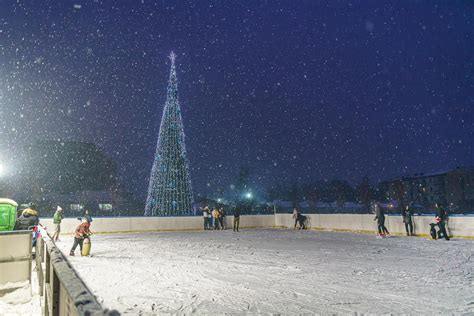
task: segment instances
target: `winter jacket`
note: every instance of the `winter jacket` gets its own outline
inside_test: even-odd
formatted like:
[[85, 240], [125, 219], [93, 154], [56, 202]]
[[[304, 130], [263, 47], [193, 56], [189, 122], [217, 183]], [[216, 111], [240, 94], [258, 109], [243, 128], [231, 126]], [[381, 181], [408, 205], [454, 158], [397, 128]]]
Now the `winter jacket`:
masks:
[[37, 226], [39, 222], [39, 220], [38, 216], [31, 215], [28, 213], [23, 213], [16, 221], [15, 226], [15, 230], [26, 230], [30, 228], [31, 227]]
[[382, 207], [378, 204], [376, 204], [375, 207], [375, 219], [380, 219], [378, 220], [384, 219], [385, 215]]
[[84, 222], [77, 226], [76, 230], [75, 231], [75, 238], [79, 238], [82, 239], [86, 237], [91, 234], [91, 231], [89, 230], [90, 226], [90, 223], [86, 222]]
[[62, 212], [58, 211], [56, 211], [53, 217], [53, 223], [56, 224], [60, 224], [62, 221], [63, 217], [64, 217]]
[[236, 208], [234, 212], [234, 218], [240, 218], [240, 209]]
[[403, 222], [408, 223], [412, 221], [412, 215], [413, 217], [412, 211], [409, 207], [407, 211], [407, 209], [404, 209], [402, 212]]
[[212, 217], [217, 219], [218, 217], [219, 219], [219, 212], [217, 210], [213, 210], [212, 213]]
[[442, 222], [442, 220], [446, 220], [447, 218], [447, 212], [442, 208], [437, 208], [436, 213], [436, 217], [438, 217]]

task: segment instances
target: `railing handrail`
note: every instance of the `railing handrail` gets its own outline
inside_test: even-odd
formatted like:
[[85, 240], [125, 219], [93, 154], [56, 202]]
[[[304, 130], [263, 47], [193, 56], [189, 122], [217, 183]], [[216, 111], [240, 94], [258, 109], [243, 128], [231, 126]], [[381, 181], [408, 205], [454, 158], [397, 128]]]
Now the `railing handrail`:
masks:
[[[60, 286], [49, 286], [48, 274], [53, 273], [67, 293], [68, 299], [74, 306], [78, 315], [82, 316], [91, 315], [100, 315], [113, 316], [120, 315], [117, 311], [113, 310], [104, 309], [97, 299], [85, 284], [68, 260], [56, 245], [47, 231], [41, 229], [42, 234], [45, 238], [40, 238], [39, 241], [41, 244], [40, 249], [43, 248], [37, 255], [43, 256], [46, 255], [50, 258], [46, 261], [48, 265], [48, 261], [52, 267], [52, 271], [47, 272], [45, 277], [42, 266], [36, 268], [41, 269], [43, 283], [39, 285], [51, 288], [44, 290], [45, 299], [45, 307], [52, 306], [53, 314], [55, 314], [54, 310], [59, 310], [60, 301], [55, 301], [55, 297], [59, 298], [59, 293], [53, 293], [54, 289], [59, 290]], [[49, 315], [49, 310], [46, 308], [46, 314]], [[42, 257], [38, 262], [44, 261]]]

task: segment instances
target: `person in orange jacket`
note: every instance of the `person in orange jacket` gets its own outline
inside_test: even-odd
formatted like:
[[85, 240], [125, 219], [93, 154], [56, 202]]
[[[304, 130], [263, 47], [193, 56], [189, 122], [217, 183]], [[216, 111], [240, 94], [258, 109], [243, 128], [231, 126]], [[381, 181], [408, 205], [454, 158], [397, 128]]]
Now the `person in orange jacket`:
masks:
[[75, 254], [75, 250], [79, 244], [81, 252], [82, 252], [82, 250], [84, 239], [91, 235], [92, 233], [90, 230], [90, 222], [85, 218], [83, 218], [82, 223], [78, 225], [75, 231], [74, 242], [70, 252], [70, 256], [74, 256]]

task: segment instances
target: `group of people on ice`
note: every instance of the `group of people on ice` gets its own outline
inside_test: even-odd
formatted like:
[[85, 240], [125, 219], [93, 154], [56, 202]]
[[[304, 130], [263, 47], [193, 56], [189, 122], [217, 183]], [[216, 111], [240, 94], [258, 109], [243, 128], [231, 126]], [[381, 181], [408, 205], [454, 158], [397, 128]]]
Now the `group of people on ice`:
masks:
[[[430, 224], [430, 234], [433, 239], [439, 239], [443, 238], [449, 241], [449, 234], [447, 230], [448, 214], [445, 208], [440, 204], [436, 202], [435, 207], [436, 207], [435, 222]], [[375, 215], [374, 221], [377, 221], [377, 238], [382, 238], [389, 237], [390, 233], [385, 225], [385, 211], [381, 204], [377, 202], [373, 202], [373, 211]], [[402, 206], [401, 213], [407, 236], [415, 236], [414, 227], [414, 209], [411, 203], [405, 206]], [[299, 209], [295, 208], [293, 210], [292, 217], [294, 221], [294, 229], [306, 229], [307, 227], [308, 217], [300, 213]]]
[[[87, 238], [90, 245], [90, 236], [92, 233], [90, 230], [90, 226], [92, 222], [92, 218], [86, 209], [83, 216], [78, 218], [81, 222], [76, 228], [74, 232], [74, 242], [69, 254], [70, 256], [74, 256], [77, 246], [79, 246], [82, 255], [83, 245]], [[59, 235], [61, 231], [61, 223], [64, 217], [63, 209], [58, 205], [53, 217], [53, 222], [55, 229], [55, 231], [52, 238], [55, 242], [59, 241]]]
[[[223, 207], [219, 208], [215, 207], [211, 210], [209, 206], [205, 206], [204, 208], [201, 208], [203, 216], [203, 220], [204, 230], [225, 230], [226, 228], [225, 223], [226, 213]], [[234, 211], [234, 216], [233, 231], [239, 231], [240, 221], [240, 209], [237, 207]]]
[[219, 208], [215, 207], [211, 210], [208, 205], [202, 209], [204, 224], [204, 230], [224, 230], [225, 228], [225, 221], [226, 213], [223, 207]]
[[[448, 214], [445, 208], [441, 204], [437, 203], [435, 205], [436, 209], [435, 222], [430, 224], [430, 234], [433, 239], [437, 239], [444, 238], [449, 241], [449, 235], [446, 230], [448, 219]], [[377, 221], [377, 229], [378, 233], [377, 237], [380, 238], [388, 237], [391, 235], [385, 225], [385, 211], [380, 203], [375, 202], [373, 205], [375, 216], [374, 221]], [[407, 236], [415, 236], [414, 231], [414, 222], [413, 217], [414, 215], [413, 206], [410, 204], [403, 207], [401, 213]], [[438, 227], [438, 231], [436, 231], [436, 227]]]
[[[16, 220], [15, 226], [15, 230], [32, 230], [33, 237], [32, 240], [32, 246], [34, 247], [37, 239], [40, 235], [38, 226], [40, 225], [39, 216], [39, 211], [38, 211], [35, 203], [29, 203], [27, 208], [23, 210]], [[82, 222], [76, 227], [75, 231], [74, 242], [70, 252], [70, 256], [74, 256], [75, 250], [79, 244], [82, 253], [83, 241], [92, 234], [90, 230], [90, 225], [92, 221], [92, 218], [87, 210], [86, 210], [83, 216], [78, 218]], [[57, 206], [53, 216], [54, 234], [50, 237], [54, 241], [58, 243], [61, 230], [61, 224], [64, 217], [64, 210], [59, 206]]]
[[[70, 255], [74, 257], [77, 246], [79, 246], [82, 254], [83, 244], [85, 239], [89, 238], [92, 233], [90, 230], [90, 226], [92, 222], [92, 218], [86, 209], [82, 217], [78, 217], [81, 223], [77, 226], [74, 232], [74, 240], [73, 245], [70, 251]], [[53, 217], [53, 222], [55, 229], [52, 239], [56, 242], [59, 241], [59, 235], [61, 231], [61, 223], [64, 217], [63, 209], [58, 205]], [[89, 241], [90, 244], [90, 238]]]

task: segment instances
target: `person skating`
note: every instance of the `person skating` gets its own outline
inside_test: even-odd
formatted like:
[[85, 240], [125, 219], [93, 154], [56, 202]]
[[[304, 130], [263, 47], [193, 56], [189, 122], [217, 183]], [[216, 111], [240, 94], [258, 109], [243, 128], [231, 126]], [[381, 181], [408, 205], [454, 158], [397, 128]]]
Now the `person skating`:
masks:
[[214, 208], [212, 212], [213, 226], [214, 230], [218, 230], [219, 228], [219, 213], [217, 209], [218, 208]]
[[63, 209], [59, 206], [57, 206], [57, 208], [54, 214], [53, 218], [53, 222], [55, 226], [55, 231], [52, 237], [52, 238], [54, 241], [58, 241], [59, 240], [59, 236], [61, 229], [60, 225], [61, 225], [62, 220], [64, 217]]
[[70, 251], [70, 256], [74, 256], [75, 254], [75, 250], [79, 244], [79, 246], [82, 253], [82, 251], [83, 243], [85, 238], [86, 238], [91, 234], [90, 227], [90, 222], [85, 218], [83, 218], [81, 224], [77, 226], [76, 230], [75, 231], [74, 242], [72, 247]]
[[413, 212], [412, 208], [408, 205], [402, 210], [403, 223], [404, 222], [406, 230], [407, 236], [414, 236], [413, 219]]
[[209, 208], [207, 205], [205, 208], [204, 206], [203, 213], [204, 229], [205, 230], [209, 230], [209, 217], [208, 219], [209, 212]]
[[213, 223], [212, 212], [209, 208], [208, 211], [208, 228], [209, 230], [213, 229], [213, 225], [214, 225]]
[[299, 211], [298, 213], [297, 220], [299, 224], [299, 229], [301, 229], [305, 230], [306, 228], [306, 221], [307, 217], [304, 215], [302, 215]]
[[224, 208], [221, 207], [218, 212], [219, 212], [219, 221], [221, 229], [221, 230], [225, 230], [225, 213]]
[[294, 208], [292, 217], [294, 221], [294, 229], [296, 229], [299, 219], [299, 210], [298, 212], [297, 208]]
[[378, 236], [379, 238], [387, 237], [389, 236], [389, 232], [387, 228], [386, 228], [384, 224], [385, 222], [385, 216], [384, 211], [380, 204], [379, 203], [375, 203], [374, 207], [375, 211], [375, 216], [374, 221], [377, 220]]
[[444, 239], [446, 240], [450, 240], [450, 239], [446, 231], [445, 224], [446, 219], [447, 217], [447, 213], [443, 206], [437, 203], [436, 206], [436, 215], [435, 220], [438, 225], [439, 229], [438, 235], [438, 239], [442, 237], [446, 238]]
[[240, 206], [237, 206], [234, 211], [234, 216], [233, 229], [234, 233], [236, 230], [237, 232], [239, 231], [240, 217]]

